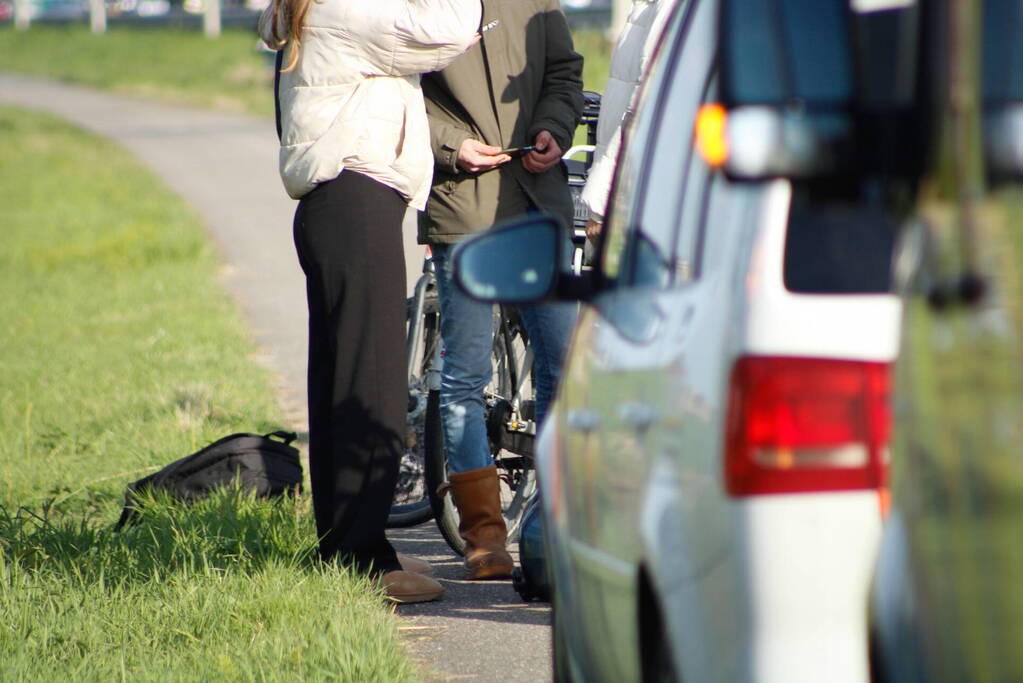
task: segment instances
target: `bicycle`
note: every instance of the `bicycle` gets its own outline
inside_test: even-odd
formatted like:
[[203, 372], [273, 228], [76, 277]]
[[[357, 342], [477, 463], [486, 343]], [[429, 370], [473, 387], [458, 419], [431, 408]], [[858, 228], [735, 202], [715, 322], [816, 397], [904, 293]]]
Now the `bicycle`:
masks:
[[[388, 521], [389, 527], [410, 526], [434, 517], [444, 538], [456, 552], [463, 552], [464, 542], [458, 534], [458, 513], [448, 496], [437, 495], [437, 490], [448, 480], [441, 428], [439, 389], [443, 350], [440, 335], [440, 314], [432, 259], [427, 252], [421, 277], [407, 302], [408, 330], [406, 354], [409, 370], [409, 402], [406, 450], [403, 455], [395, 499]], [[534, 403], [532, 396], [532, 354], [525, 329], [515, 309], [501, 306], [494, 310], [494, 331], [491, 360], [493, 371], [492, 379], [484, 391], [484, 413], [492, 455], [502, 481], [502, 506], [510, 534], [514, 534], [525, 501], [535, 488], [532, 465], [532, 439], [535, 434]]]
[[[432, 260], [428, 252], [413, 294], [407, 301], [408, 334], [406, 350], [409, 378], [408, 434], [395, 499], [388, 521], [390, 527], [416, 525], [433, 516], [442, 535], [455, 552], [463, 554], [465, 543], [458, 533], [459, 515], [450, 496], [438, 495], [438, 490], [447, 480], [447, 466], [441, 430], [439, 388], [443, 351], [440, 335], [440, 314]], [[532, 352], [524, 326], [514, 307], [498, 306], [494, 308], [494, 331], [491, 357], [493, 376], [484, 393], [484, 413], [491, 452], [502, 483], [502, 512], [507, 525], [509, 542], [516, 540], [525, 505], [536, 489], [533, 461], [533, 442], [536, 434], [535, 401], [532, 380]], [[583, 269], [583, 247], [587, 215], [579, 200], [593, 152], [600, 97], [597, 93], [587, 92], [582, 124], [587, 126], [589, 144], [572, 147], [564, 156], [569, 173], [569, 184], [576, 207], [573, 224], [576, 249], [573, 268]], [[585, 161], [574, 159], [580, 154], [586, 154]]]
[[[438, 428], [427, 430], [427, 415], [429, 402], [433, 400], [439, 407], [440, 333], [440, 314], [432, 261], [428, 250], [422, 273], [415, 286], [413, 296], [406, 301], [407, 332], [406, 343], [406, 360], [409, 392], [405, 449], [400, 462], [399, 476], [387, 524], [391, 528], [414, 526], [430, 519], [433, 515], [426, 477], [426, 461], [427, 439], [442, 439]], [[443, 449], [443, 442], [439, 441], [432, 446], [432, 450]]]
[[[532, 456], [536, 429], [532, 377], [532, 352], [524, 326], [515, 309], [498, 305], [493, 312], [494, 331], [491, 355], [493, 374], [490, 382], [484, 390], [484, 416], [490, 450], [501, 482], [501, 506], [508, 532], [509, 541], [516, 539], [525, 502], [536, 488]], [[442, 437], [427, 442], [425, 476], [435, 521], [446, 542], [457, 554], [464, 554], [465, 542], [458, 532], [460, 516], [451, 496], [439, 493], [448, 479], [448, 470]], [[427, 429], [440, 431], [441, 421], [439, 395], [437, 391], [437, 399], [429, 402], [427, 408]]]

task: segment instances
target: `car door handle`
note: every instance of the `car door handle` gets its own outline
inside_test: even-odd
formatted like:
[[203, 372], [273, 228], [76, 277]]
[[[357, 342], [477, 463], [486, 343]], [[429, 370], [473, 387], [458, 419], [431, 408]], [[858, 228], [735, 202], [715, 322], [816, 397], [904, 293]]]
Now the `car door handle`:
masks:
[[640, 402], [629, 402], [621, 405], [618, 411], [618, 415], [621, 420], [638, 431], [644, 431], [650, 428], [658, 419], [658, 412], [654, 407], [648, 404]]
[[581, 409], [568, 412], [567, 417], [567, 423], [570, 428], [576, 431], [587, 433], [593, 432], [600, 427], [602, 421], [600, 416], [597, 412], [587, 409]]

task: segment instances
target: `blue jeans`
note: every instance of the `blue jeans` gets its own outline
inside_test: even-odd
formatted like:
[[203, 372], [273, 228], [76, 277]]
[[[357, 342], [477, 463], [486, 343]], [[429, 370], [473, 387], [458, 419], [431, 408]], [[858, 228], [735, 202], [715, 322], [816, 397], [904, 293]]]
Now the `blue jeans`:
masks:
[[[485, 426], [483, 391], [492, 377], [491, 356], [494, 328], [493, 305], [473, 300], [458, 289], [452, 279], [449, 256], [451, 245], [436, 245], [432, 248], [441, 310], [441, 332], [444, 348], [440, 393], [440, 406], [446, 453], [450, 470], [459, 473], [493, 465]], [[537, 427], [541, 424], [555, 393], [563, 359], [576, 318], [576, 305], [571, 303], [544, 303], [518, 306], [534, 353]]]

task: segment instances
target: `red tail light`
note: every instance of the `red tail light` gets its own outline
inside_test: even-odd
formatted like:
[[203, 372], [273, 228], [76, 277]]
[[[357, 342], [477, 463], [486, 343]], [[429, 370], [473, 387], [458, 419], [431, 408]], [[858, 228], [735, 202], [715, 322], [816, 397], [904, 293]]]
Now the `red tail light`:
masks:
[[890, 427], [890, 366], [886, 363], [806, 358], [768, 357], [745, 357], [738, 360], [732, 372], [726, 431], [725, 483], [728, 493], [735, 496], [781, 493], [883, 488], [887, 486], [888, 450]]

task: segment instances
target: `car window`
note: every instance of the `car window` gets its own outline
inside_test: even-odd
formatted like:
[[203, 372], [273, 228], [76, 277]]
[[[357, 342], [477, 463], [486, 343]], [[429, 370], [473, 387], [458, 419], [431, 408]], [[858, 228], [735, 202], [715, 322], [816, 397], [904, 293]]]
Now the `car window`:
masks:
[[[717, 175], [699, 153], [692, 153], [689, 158], [680, 213], [673, 247], [674, 259], [674, 282], [680, 283], [695, 279], [704, 266], [698, 262], [700, 246], [712, 224], [708, 223], [708, 196], [712, 175]], [[701, 104], [716, 101], [718, 96], [717, 77], [715, 72], [706, 88]]]
[[710, 273], [722, 265], [729, 233], [739, 226], [738, 217], [746, 207], [746, 203], [752, 184], [731, 183], [722, 172], [715, 172], [710, 176], [704, 215], [701, 219], [704, 228], [700, 234], [699, 245], [695, 247], [699, 252], [698, 274], [702, 276]]
[[654, 124], [664, 82], [674, 71], [675, 59], [680, 49], [679, 40], [692, 6], [692, 2], [681, 3], [668, 23], [657, 52], [651, 63], [643, 84], [639, 102], [635, 110], [635, 117], [629, 126], [615, 174], [607, 220], [605, 224], [602, 260], [602, 272], [611, 279], [618, 279], [625, 256], [626, 243], [629, 227], [636, 209], [637, 190], [645, 167], [646, 154], [653, 141]]
[[896, 226], [888, 212], [856, 200], [822, 201], [812, 196], [805, 188], [795, 183], [789, 215], [785, 249], [783, 278], [787, 290], [800, 293], [883, 293], [891, 290], [891, 266]]
[[699, 207], [688, 207], [687, 196], [699, 204], [705, 183], [706, 169], [693, 164], [693, 127], [715, 53], [716, 25], [712, 2], [689, 2], [688, 11], [677, 13], [667, 35], [671, 43], [665, 43], [652, 66], [643, 101], [637, 109], [637, 118], [619, 168], [605, 248], [604, 273], [626, 285], [662, 287], [691, 278], [699, 224]]

